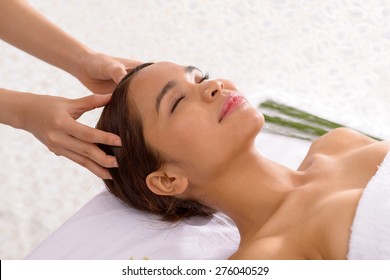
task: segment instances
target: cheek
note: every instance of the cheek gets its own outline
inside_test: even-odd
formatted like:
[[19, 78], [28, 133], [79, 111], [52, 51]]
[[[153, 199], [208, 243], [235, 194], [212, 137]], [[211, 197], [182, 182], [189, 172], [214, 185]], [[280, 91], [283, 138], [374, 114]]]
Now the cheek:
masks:
[[193, 157], [198, 156], [210, 152], [210, 150], [214, 149], [215, 147], [213, 143], [218, 142], [217, 126], [212, 124], [211, 122], [204, 119], [194, 117], [189, 119], [179, 121], [173, 126], [171, 135], [174, 136], [173, 143], [175, 143], [177, 151], [182, 151], [183, 154], [190, 155]]
[[152, 124], [150, 126], [152, 129], [145, 130], [145, 137], [151, 146], [175, 160], [195, 163], [197, 158], [202, 158], [204, 155], [209, 153], [213, 148], [212, 141], [209, 140], [217, 137], [215, 131], [217, 130], [210, 123], [197, 117], [183, 118], [178, 117], [168, 125], [156, 126]]

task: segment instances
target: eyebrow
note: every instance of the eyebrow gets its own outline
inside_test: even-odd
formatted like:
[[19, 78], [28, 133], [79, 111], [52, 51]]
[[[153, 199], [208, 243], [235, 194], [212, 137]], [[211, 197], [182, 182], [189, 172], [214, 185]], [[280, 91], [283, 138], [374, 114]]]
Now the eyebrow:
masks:
[[[167, 82], [160, 92], [157, 96], [156, 101], [156, 107], [157, 113], [159, 113], [160, 105], [164, 96], [168, 93], [168, 91], [175, 87], [177, 84], [178, 83], [174, 80], [170, 80], [172, 81]], [[184, 69], [184, 70], [186, 74], [190, 74], [194, 71], [197, 70], [201, 72], [197, 67], [193, 66], [186, 66]]]

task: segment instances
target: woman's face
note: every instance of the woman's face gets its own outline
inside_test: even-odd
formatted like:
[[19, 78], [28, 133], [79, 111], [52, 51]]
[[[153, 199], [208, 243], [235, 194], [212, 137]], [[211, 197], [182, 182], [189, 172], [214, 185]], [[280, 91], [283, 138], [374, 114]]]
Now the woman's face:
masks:
[[195, 177], [212, 175], [216, 172], [223, 171], [224, 165], [231, 160], [244, 149], [252, 146], [255, 138], [262, 126], [264, 121], [263, 116], [247, 102], [235, 85], [229, 81], [221, 79], [208, 80], [199, 69], [191, 66], [183, 66], [166, 62], [160, 62], [142, 69], [132, 78], [128, 92], [128, 97], [134, 101], [141, 115], [144, 128], [144, 136], [147, 142], [164, 156], [186, 167], [188, 172]]

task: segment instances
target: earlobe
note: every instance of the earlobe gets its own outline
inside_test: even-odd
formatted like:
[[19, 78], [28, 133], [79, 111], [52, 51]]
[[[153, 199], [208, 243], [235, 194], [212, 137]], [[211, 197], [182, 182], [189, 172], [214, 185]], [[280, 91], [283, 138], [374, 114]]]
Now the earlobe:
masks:
[[187, 188], [188, 184], [188, 180], [186, 177], [174, 174], [166, 174], [163, 170], [159, 170], [151, 173], [146, 177], [146, 183], [151, 191], [157, 195], [161, 195], [170, 196], [182, 194]]

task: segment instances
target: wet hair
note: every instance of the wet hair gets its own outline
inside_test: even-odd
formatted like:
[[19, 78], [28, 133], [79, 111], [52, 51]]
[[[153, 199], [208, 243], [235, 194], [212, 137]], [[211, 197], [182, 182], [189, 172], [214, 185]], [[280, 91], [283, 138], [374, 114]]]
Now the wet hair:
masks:
[[132, 78], [142, 69], [154, 63], [144, 63], [131, 70], [122, 80], [117, 86], [113, 93], [109, 104], [105, 106], [96, 127], [101, 130], [113, 133], [121, 137], [122, 147], [111, 146], [102, 144], [97, 144], [106, 154], [115, 156], [118, 162], [119, 168], [109, 168], [112, 179], [107, 179], [103, 180], [108, 190], [117, 197], [127, 204], [137, 209], [160, 215], [165, 220], [172, 221], [176, 221], [193, 216], [211, 216], [215, 211], [208, 207], [203, 205], [196, 201], [183, 199], [172, 196], [163, 196], [153, 193], [148, 187], [146, 183], [146, 177], [152, 172], [160, 169], [165, 162], [164, 158], [146, 142], [143, 132], [143, 125], [141, 116], [136, 105], [130, 96], [129, 88]]

